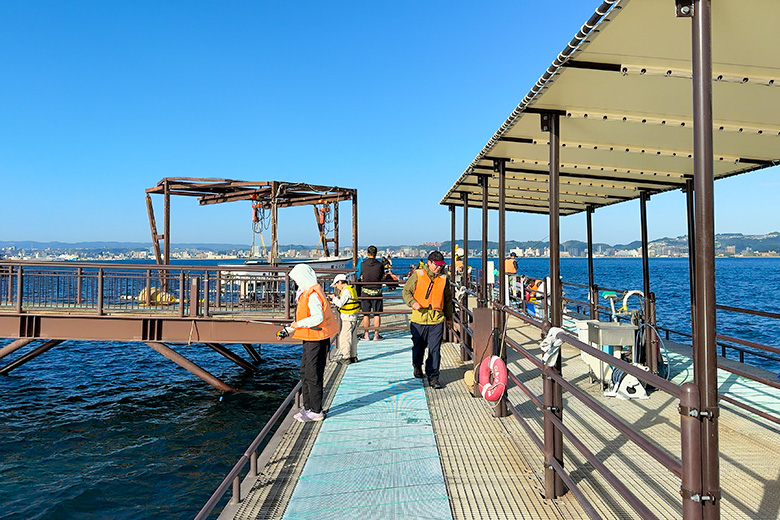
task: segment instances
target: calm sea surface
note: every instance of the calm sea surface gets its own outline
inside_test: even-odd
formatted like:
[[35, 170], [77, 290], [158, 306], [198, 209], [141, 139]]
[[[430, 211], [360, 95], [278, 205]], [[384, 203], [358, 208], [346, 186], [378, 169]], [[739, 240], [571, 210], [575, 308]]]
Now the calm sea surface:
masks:
[[[69, 340], [0, 380], [0, 519], [192, 519], [296, 382], [300, 346], [262, 346], [263, 363], [257, 374], [249, 375], [207, 347], [179, 345], [176, 349], [244, 393], [223, 395], [144, 345], [131, 343], [73, 342]], [[717, 303], [780, 313], [777, 295], [780, 285], [780, 258], [717, 259]], [[690, 332], [687, 259], [651, 259], [651, 289], [656, 293], [659, 325]], [[776, 346], [780, 328], [770, 320], [718, 311], [718, 332]], [[595, 282], [601, 286], [616, 289], [642, 289], [641, 259], [595, 259]], [[561, 259], [563, 281], [587, 284], [587, 262], [583, 259]], [[520, 272], [537, 278], [547, 275], [548, 259], [519, 259]], [[413, 261], [394, 258], [395, 271], [401, 273]], [[777, 363], [747, 359], [777, 372]], [[584, 294], [571, 290], [569, 296], [585, 301]]]

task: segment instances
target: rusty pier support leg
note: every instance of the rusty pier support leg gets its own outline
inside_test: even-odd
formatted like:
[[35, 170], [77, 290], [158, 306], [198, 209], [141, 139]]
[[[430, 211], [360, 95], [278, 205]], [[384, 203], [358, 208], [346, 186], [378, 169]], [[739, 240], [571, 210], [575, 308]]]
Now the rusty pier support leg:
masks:
[[237, 391], [222, 381], [218, 378], [175, 351], [163, 343], [157, 342], [151, 342], [147, 341], [146, 344], [156, 351], [215, 388], [222, 391]]
[[256, 369], [253, 365], [222, 345], [217, 343], [206, 343], [206, 345], [225, 357], [238, 365], [243, 368], [250, 371], [255, 371]]
[[1, 369], [0, 370], [0, 375], [6, 375], [11, 371], [21, 366], [27, 362], [37, 357], [63, 342], [65, 340], [51, 340], [22, 356], [18, 359], [10, 363]]
[[23, 339], [18, 339], [5, 346], [0, 349], [0, 359], [12, 353], [30, 343], [35, 340], [33, 339], [21, 338]]
[[262, 360], [260, 353], [250, 344], [242, 344], [242, 345], [252, 359], [255, 364], [261, 364]]

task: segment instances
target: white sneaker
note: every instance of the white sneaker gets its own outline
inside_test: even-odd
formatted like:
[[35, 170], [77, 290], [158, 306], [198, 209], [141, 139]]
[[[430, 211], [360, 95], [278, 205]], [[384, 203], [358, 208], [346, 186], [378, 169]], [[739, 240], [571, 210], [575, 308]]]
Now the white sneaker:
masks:
[[300, 421], [303, 422], [321, 421], [325, 419], [325, 413], [323, 412], [316, 413], [309, 410], [304, 410], [301, 415], [302, 415]]
[[306, 422], [303, 418], [304, 414], [308, 411], [304, 409], [302, 409], [292, 417], [295, 417], [293, 418], [301, 422]]

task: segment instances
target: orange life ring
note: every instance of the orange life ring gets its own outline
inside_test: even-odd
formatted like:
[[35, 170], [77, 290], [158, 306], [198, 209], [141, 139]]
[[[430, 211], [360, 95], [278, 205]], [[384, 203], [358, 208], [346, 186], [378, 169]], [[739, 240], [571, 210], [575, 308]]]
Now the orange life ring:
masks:
[[498, 401], [505, 392], [507, 383], [507, 370], [504, 361], [499, 357], [494, 355], [484, 359], [480, 365], [479, 372], [479, 388], [482, 395], [487, 401]]

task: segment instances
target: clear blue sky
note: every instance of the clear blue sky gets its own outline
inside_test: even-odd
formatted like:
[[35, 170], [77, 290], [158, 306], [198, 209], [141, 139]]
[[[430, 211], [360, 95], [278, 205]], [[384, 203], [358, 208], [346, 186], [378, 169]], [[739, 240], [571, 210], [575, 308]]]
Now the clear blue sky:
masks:
[[[5, 217], [0, 228], [0, 240], [80, 241], [105, 240], [149, 242], [144, 191], [166, 176], [206, 177], [304, 182], [358, 188], [360, 244], [413, 244], [450, 238], [450, 214], [439, 200], [598, 5], [600, 0], [459, 2], [354, 2], [54, 1], [16, 2], [2, 0], [0, 24], [0, 173]], [[779, 229], [774, 169], [716, 182], [716, 232], [760, 233]], [[249, 202], [199, 208], [192, 198], [179, 198], [173, 203], [173, 242], [251, 243]], [[594, 218], [594, 238], [599, 242], [624, 243], [639, 239], [639, 203], [632, 202], [598, 211]], [[681, 193], [654, 196], [649, 205], [650, 239], [686, 234], [685, 203]], [[317, 237], [310, 208], [281, 212], [280, 243], [315, 244]], [[548, 234], [546, 218], [512, 214], [508, 218], [508, 240], [544, 240]], [[584, 216], [562, 218], [561, 240], [585, 239]], [[349, 204], [342, 207], [343, 242], [348, 243]], [[471, 237], [479, 237], [479, 212], [473, 212]], [[492, 212], [490, 239], [496, 239], [496, 215]], [[159, 225], [162, 198], [156, 198]]]

